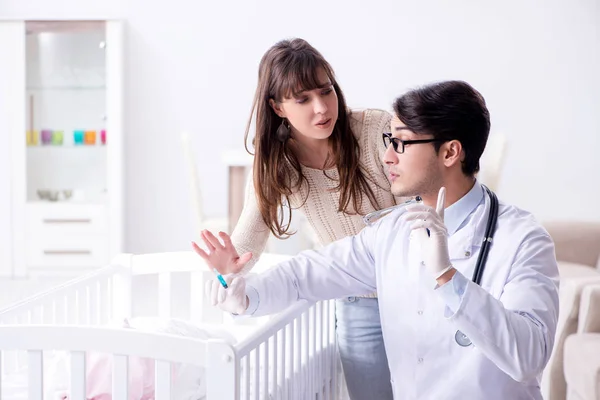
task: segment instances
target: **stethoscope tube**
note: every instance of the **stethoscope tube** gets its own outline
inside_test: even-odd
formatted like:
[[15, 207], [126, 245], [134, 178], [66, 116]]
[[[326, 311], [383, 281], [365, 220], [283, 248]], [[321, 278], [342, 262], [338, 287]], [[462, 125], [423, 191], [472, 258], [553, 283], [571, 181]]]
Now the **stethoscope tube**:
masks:
[[480, 252], [478, 258], [472, 280], [476, 284], [480, 285], [485, 266], [492, 241], [498, 216], [498, 199], [494, 192], [492, 191], [484, 185], [482, 185], [490, 198], [490, 209], [485, 234], [483, 240], [482, 247]]
[[[487, 223], [481, 250], [478, 257], [472, 280], [478, 285], [481, 285], [481, 281], [490, 248], [493, 238], [499, 212], [498, 209], [499, 208], [497, 196], [488, 188], [484, 185], [482, 185], [490, 198], [490, 209]], [[469, 337], [459, 330], [457, 330], [454, 337], [457, 344], [462, 347], [467, 347], [472, 345], [472, 342]]]

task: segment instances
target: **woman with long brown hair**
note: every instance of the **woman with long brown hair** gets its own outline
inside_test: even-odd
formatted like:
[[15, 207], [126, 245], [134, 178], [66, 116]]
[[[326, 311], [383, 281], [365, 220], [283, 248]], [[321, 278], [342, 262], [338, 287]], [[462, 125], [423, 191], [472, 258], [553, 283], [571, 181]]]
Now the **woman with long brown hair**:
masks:
[[[260, 62], [258, 84], [245, 138], [247, 142], [254, 113], [255, 122], [253, 178], [248, 187], [243, 211], [231, 237], [219, 231], [220, 240], [205, 229], [201, 234], [209, 252], [200, 249], [194, 242], [194, 250], [211, 265], [232, 273], [248, 272], [263, 252], [270, 234], [280, 238], [290, 237], [291, 210], [301, 210], [324, 245], [344, 237], [357, 234], [364, 226], [362, 217], [370, 212], [395, 205], [399, 201], [391, 193], [382, 158], [385, 149], [381, 134], [389, 130], [391, 115], [384, 111], [372, 109], [360, 111], [349, 111], [331, 66], [318, 51], [302, 39], [279, 41], [267, 51]], [[376, 292], [368, 296], [358, 296], [341, 299], [336, 302], [337, 332], [342, 365], [351, 399], [393, 399], [389, 371], [383, 341]]]

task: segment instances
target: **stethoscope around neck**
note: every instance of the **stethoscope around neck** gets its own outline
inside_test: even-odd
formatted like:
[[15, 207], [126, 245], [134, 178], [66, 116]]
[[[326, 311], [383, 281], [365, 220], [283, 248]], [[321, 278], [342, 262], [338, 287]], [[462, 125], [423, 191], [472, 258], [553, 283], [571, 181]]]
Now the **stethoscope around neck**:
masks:
[[[482, 245], [477, 261], [475, 269], [471, 280], [478, 285], [480, 285], [495, 230], [498, 217], [498, 211], [499, 207], [497, 197], [494, 192], [484, 185], [482, 185], [490, 199], [490, 209], [489, 213]], [[372, 212], [364, 216], [363, 220], [366, 225], [369, 225], [380, 218], [399, 208], [404, 207], [410, 204], [420, 203], [422, 200], [419, 195], [415, 198], [401, 204], [384, 209]], [[455, 334], [455, 340], [458, 345], [462, 347], [467, 347], [472, 344], [471, 340], [463, 333], [458, 329]]]

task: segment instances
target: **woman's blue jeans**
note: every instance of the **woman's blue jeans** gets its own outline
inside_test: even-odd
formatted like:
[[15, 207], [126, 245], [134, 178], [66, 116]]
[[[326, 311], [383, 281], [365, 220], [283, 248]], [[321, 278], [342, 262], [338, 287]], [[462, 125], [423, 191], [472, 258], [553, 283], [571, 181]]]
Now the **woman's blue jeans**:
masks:
[[336, 329], [339, 349], [344, 375], [351, 400], [393, 400], [393, 396], [389, 368], [384, 346], [377, 298], [347, 297], [336, 301]]

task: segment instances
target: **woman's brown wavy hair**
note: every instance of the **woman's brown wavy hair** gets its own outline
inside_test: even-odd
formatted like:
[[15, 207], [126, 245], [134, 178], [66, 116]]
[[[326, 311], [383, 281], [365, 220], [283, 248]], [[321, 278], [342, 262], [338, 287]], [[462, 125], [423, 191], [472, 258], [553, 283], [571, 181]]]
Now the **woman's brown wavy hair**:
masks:
[[[262, 58], [259, 67], [258, 84], [253, 102], [251, 116], [248, 122], [245, 135], [246, 150], [252, 154], [248, 148], [248, 137], [254, 114], [256, 118], [255, 136], [253, 140], [254, 149], [253, 180], [259, 210], [265, 223], [277, 238], [286, 238], [291, 236], [290, 230], [291, 214], [290, 197], [295, 189], [307, 181], [302, 172], [301, 165], [287, 143], [277, 139], [277, 130], [283, 121], [269, 104], [269, 100], [280, 102], [298, 92], [313, 90], [322, 84], [318, 79], [319, 69], [323, 69], [332, 83], [338, 99], [339, 115], [330, 138], [333, 152], [333, 160], [325, 165], [336, 165], [339, 176], [339, 183], [336, 188], [340, 193], [338, 211], [350, 214], [362, 212], [362, 194], [365, 193], [373, 207], [379, 208], [378, 203], [368, 183], [367, 175], [360, 164], [360, 154], [358, 142], [350, 127], [348, 111], [342, 91], [336, 81], [333, 70], [329, 64], [317, 50], [304, 40], [297, 38], [278, 42], [268, 50]], [[284, 209], [285, 204], [290, 208], [286, 221]]]

